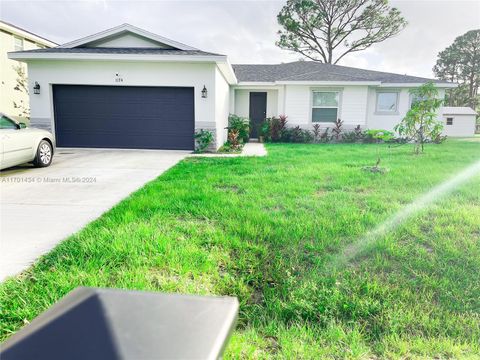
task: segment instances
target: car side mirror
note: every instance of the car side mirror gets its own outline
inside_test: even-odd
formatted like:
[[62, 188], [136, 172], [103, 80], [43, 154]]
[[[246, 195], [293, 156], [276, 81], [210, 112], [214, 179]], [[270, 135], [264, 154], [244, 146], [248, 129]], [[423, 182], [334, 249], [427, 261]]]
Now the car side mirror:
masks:
[[27, 127], [25, 123], [21, 122], [17, 125], [19, 125], [19, 129], [22, 129]]

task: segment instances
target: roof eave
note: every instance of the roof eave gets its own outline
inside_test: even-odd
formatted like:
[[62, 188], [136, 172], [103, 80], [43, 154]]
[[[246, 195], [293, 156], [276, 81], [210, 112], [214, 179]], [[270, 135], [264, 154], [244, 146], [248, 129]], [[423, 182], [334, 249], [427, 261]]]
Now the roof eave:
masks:
[[227, 57], [224, 55], [170, 55], [148, 54], [116, 54], [94, 53], [55, 53], [39, 52], [35, 53], [31, 52], [9, 52], [8, 57], [9, 59], [27, 62], [38, 60], [89, 60], [108, 61], [112, 60], [135, 61], [167, 61], [179, 62], [183, 61], [194, 62], [223, 62], [227, 61]]
[[[412, 83], [413, 82], [407, 83], [382, 83], [381, 82], [380, 87], [389, 88], [410, 87], [408, 88], [414, 87], [418, 87], [423, 85], [429, 82], [430, 81], [424, 81], [426, 82], [422, 82]], [[452, 83], [435, 83], [434, 81], [434, 85], [438, 88], [455, 88], [459, 85], [458, 84]]]
[[328, 86], [349, 85], [363, 85], [368, 86], [379, 85], [382, 83], [379, 81], [276, 81], [275, 84], [282, 85], [299, 85], [322, 86]]
[[217, 61], [217, 65], [219, 69], [225, 78], [229, 85], [236, 85], [238, 82], [234, 71], [231, 65], [228, 60], [227, 56], [224, 56], [224, 60], [222, 61]]

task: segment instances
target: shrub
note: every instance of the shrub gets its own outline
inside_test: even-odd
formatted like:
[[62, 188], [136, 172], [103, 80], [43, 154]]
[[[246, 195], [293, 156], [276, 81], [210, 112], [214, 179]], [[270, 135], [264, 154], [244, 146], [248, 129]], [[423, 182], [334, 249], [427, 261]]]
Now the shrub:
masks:
[[247, 143], [249, 139], [250, 125], [249, 119], [241, 117], [238, 116], [234, 114], [230, 114], [228, 120], [228, 125], [227, 129], [229, 133], [234, 130], [238, 132], [238, 137], [243, 143]]
[[308, 130], [300, 128], [300, 126], [297, 126], [293, 128], [286, 128], [283, 132], [283, 134], [281, 140], [285, 142], [300, 143], [311, 143], [313, 140], [313, 134]]
[[229, 141], [226, 141], [218, 150], [219, 153], [237, 153], [241, 152], [242, 145], [238, 148], [233, 147]]
[[271, 137], [272, 141], [280, 141], [284, 135], [284, 133], [287, 127], [286, 128], [287, 120], [287, 116], [285, 115], [281, 115], [277, 118], [271, 118], [271, 123], [270, 127], [271, 131]]
[[320, 137], [320, 141], [326, 143], [330, 142], [332, 137], [331, 136], [329, 132], [329, 128], [327, 127], [323, 133], [322, 133]]
[[447, 135], [441, 135], [441, 133], [437, 133], [432, 139], [432, 142], [436, 144], [440, 144], [444, 142], [447, 138]]
[[368, 143], [389, 142], [393, 141], [395, 137], [393, 132], [381, 129], [370, 129], [363, 132], [363, 136], [364, 142]]
[[237, 130], [230, 130], [228, 134], [228, 138], [227, 142], [233, 150], [239, 150], [241, 149], [243, 145], [242, 141], [240, 137], [240, 132]]
[[334, 123], [334, 127], [332, 129], [332, 134], [333, 138], [337, 141], [340, 141], [341, 139], [343, 129], [343, 122], [341, 119], [337, 119]]
[[269, 118], [267, 118], [261, 124], [259, 133], [264, 139], [264, 141], [271, 141], [271, 135], [270, 124], [271, 122]]
[[354, 143], [358, 141], [359, 140], [355, 131], [349, 131], [351, 132], [347, 132], [343, 133], [342, 137], [342, 141], [346, 143]]
[[359, 124], [352, 130], [354, 131], [344, 132], [342, 135], [342, 141], [348, 143], [353, 143], [358, 142], [364, 139], [364, 134]]
[[260, 128], [260, 134], [264, 137], [265, 141], [277, 142], [282, 140], [283, 134], [286, 129], [287, 120], [287, 116], [281, 114], [278, 118], [276, 117], [266, 118], [262, 124]]
[[313, 141], [315, 142], [319, 142], [321, 138], [321, 128], [320, 124], [317, 123], [313, 125], [313, 132], [312, 130], [313, 137]]
[[212, 132], [207, 130], [202, 129], [200, 130], [195, 132], [194, 139], [195, 137], [195, 152], [200, 153], [204, 152], [214, 140], [214, 137]]

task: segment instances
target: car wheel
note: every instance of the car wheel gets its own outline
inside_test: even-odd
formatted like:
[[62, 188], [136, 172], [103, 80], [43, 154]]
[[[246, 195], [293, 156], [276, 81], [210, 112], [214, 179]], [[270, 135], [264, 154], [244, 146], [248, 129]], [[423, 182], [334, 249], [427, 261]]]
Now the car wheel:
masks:
[[39, 144], [34, 162], [34, 166], [39, 167], [46, 167], [50, 165], [52, 161], [53, 155], [52, 147], [50, 143], [46, 140], [42, 140]]

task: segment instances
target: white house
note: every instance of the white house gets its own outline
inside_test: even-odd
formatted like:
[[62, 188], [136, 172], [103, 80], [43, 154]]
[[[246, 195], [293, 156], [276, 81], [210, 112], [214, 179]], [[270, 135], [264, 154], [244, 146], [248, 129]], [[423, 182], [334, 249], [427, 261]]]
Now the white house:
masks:
[[[160, 149], [194, 149], [194, 130], [207, 129], [214, 132], [217, 147], [225, 142], [228, 113], [233, 113], [250, 118], [256, 126], [266, 117], [286, 114], [290, 126], [310, 127], [316, 122], [327, 128], [338, 118], [342, 119], [347, 127], [392, 129], [406, 113], [412, 100], [408, 90], [429, 81], [429, 79], [304, 61], [274, 65], [230, 65], [227, 56], [205, 52], [126, 24], [50, 49], [43, 49], [10, 53], [8, 57], [28, 63], [31, 94], [31, 125], [50, 129], [54, 132], [58, 146], [77, 147], [151, 148]], [[445, 89], [457, 85], [434, 80], [442, 97]]]

